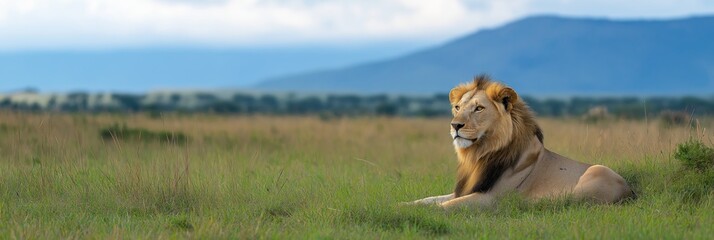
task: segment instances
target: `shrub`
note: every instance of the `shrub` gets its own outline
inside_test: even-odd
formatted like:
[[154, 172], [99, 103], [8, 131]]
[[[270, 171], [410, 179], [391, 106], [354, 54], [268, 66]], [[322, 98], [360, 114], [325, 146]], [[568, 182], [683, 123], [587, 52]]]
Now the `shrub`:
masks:
[[675, 159], [679, 160], [682, 165], [682, 169], [673, 177], [673, 187], [677, 194], [686, 202], [698, 202], [714, 190], [714, 149], [705, 145], [701, 141], [695, 140], [689, 140], [689, 141], [679, 144], [674, 154]]
[[674, 154], [675, 159], [679, 160], [682, 165], [686, 168], [692, 170], [701, 171], [699, 172], [708, 170], [714, 166], [714, 149], [705, 145], [700, 141], [691, 139], [684, 143], [678, 145], [676, 150]]
[[178, 144], [184, 144], [190, 139], [183, 133], [179, 132], [157, 131], [153, 131], [141, 128], [129, 128], [125, 125], [114, 124], [114, 125], [100, 130], [100, 135], [103, 139], [112, 140], [123, 140], [144, 141], [148, 142], [152, 141], [165, 143]]

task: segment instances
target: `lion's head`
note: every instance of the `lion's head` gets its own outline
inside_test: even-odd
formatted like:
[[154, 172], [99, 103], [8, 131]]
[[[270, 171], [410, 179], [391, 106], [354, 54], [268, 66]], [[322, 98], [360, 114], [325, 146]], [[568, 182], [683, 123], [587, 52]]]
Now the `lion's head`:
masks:
[[[473, 147], [486, 148], [496, 150], [509, 144], [517, 134], [529, 133], [535, 133], [537, 126], [534, 121], [530, 110], [513, 89], [497, 82], [493, 82], [486, 76], [481, 75], [475, 78], [473, 82], [460, 85], [452, 89], [449, 96], [452, 107], [453, 117], [450, 130], [454, 146], [461, 149]], [[514, 135], [514, 129], [518, 131]]]
[[460, 85], [451, 90], [449, 95], [452, 106], [452, 112], [454, 117], [451, 122], [451, 134], [455, 147], [460, 148], [466, 148], [478, 145], [492, 145], [488, 147], [498, 148], [503, 146], [510, 141], [513, 129], [513, 120], [510, 115], [514, 105], [519, 100], [517, 95], [514, 90], [499, 83], [489, 81], [487, 77], [479, 76], [471, 83]]

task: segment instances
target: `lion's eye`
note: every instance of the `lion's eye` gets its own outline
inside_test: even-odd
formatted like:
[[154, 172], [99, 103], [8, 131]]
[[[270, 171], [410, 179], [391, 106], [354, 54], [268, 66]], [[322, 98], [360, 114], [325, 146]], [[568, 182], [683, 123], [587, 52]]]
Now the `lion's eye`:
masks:
[[483, 106], [477, 106], [474, 111], [477, 112], [479, 112], [485, 109], [484, 108]]
[[454, 110], [459, 111], [460, 110], [460, 106], [457, 105], [453, 107], [456, 109]]

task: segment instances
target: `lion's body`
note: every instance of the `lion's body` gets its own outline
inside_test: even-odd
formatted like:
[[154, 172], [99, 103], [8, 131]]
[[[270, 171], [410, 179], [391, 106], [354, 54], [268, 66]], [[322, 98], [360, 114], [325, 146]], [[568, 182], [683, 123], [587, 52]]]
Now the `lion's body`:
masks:
[[452, 194], [426, 198], [413, 203], [436, 203], [445, 208], [475, 205], [490, 205], [502, 195], [511, 192], [516, 192], [528, 199], [553, 198], [569, 195], [588, 201], [599, 203], [616, 203], [634, 194], [622, 177], [605, 166], [585, 164], [562, 156], [547, 150], [543, 144], [543, 135], [530, 110], [517, 96], [513, 90], [482, 76], [475, 79], [473, 83], [458, 86], [451, 91], [450, 100], [454, 106], [451, 132], [459, 163], [456, 186]]

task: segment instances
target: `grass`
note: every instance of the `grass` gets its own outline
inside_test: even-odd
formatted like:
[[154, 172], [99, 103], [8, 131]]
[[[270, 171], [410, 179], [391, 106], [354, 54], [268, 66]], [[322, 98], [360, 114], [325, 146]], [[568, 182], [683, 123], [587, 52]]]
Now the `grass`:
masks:
[[[383, 238], [607, 238], [674, 238], [698, 239], [714, 236], [714, 197], [704, 189], [696, 201], [689, 201], [685, 191], [691, 182], [702, 177], [686, 170], [674, 156], [678, 144], [693, 138], [712, 146], [711, 123], [701, 123], [700, 130], [678, 127], [663, 128], [657, 122], [609, 121], [589, 124], [574, 120], [540, 119], [548, 149], [582, 161], [607, 165], [623, 175], [636, 189], [639, 199], [619, 205], [588, 205], [563, 199], [528, 203], [515, 196], [506, 196], [494, 209], [446, 212], [433, 207], [398, 207], [395, 203], [449, 192], [453, 186], [456, 163], [448, 134], [448, 119], [408, 119], [390, 118], [322, 119], [315, 117], [231, 117], [207, 115], [150, 117], [146, 116], [38, 114], [3, 112], [0, 116], [0, 237], [7, 238], [53, 239], [58, 238], [344, 238], [370, 239]], [[134, 141], [102, 137], [98, 133], [117, 122], [148, 132], [182, 133], [191, 140], [181, 144], [169, 144], [159, 141]]]
[[132, 141], [154, 141], [175, 144], [184, 144], [188, 141], [188, 137], [183, 133], [179, 132], [157, 131], [152, 131], [140, 128], [130, 128], [125, 125], [120, 125], [115, 123], [115, 124], [100, 130], [100, 135], [104, 140], [123, 141], [127, 140]]

